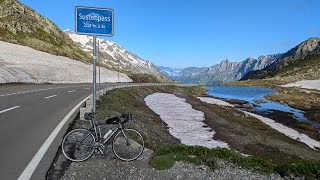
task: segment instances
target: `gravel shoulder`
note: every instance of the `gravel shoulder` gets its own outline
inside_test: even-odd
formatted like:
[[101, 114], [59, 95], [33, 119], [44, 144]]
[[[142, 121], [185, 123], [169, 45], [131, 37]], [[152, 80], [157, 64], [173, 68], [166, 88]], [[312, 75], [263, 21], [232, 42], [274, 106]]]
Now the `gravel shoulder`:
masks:
[[[240, 168], [230, 163], [220, 160], [218, 163], [219, 168], [213, 171], [208, 167], [204, 165], [197, 166], [188, 163], [178, 162], [171, 168], [166, 170], [157, 170], [151, 167], [148, 162], [152, 155], [153, 151], [147, 148], [143, 155], [135, 161], [131, 162], [124, 162], [117, 159], [113, 156], [112, 152], [107, 153], [107, 156], [103, 157], [97, 155], [82, 163], [72, 163], [61, 179], [66, 180], [76, 180], [99, 179], [105, 180], [110, 179], [118, 180], [129, 179], [134, 179], [147, 180], [151, 179], [158, 180], [171, 180], [182, 179], [192, 180], [215, 179], [283, 179], [278, 175], [273, 174], [269, 175], [262, 175], [256, 172]], [[112, 147], [108, 147], [109, 150]]]

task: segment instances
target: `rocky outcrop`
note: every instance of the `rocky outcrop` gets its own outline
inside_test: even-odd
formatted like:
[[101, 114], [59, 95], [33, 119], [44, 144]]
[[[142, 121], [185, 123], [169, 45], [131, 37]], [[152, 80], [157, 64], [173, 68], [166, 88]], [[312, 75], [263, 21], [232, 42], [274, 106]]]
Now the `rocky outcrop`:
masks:
[[288, 51], [289, 52], [284, 53], [280, 60], [280, 61], [285, 60], [303, 59], [304, 58], [311, 55], [319, 54], [320, 52], [320, 38], [309, 38], [309, 39], [301, 43], [297, 46]]
[[263, 69], [259, 70], [252, 71], [246, 74], [241, 80], [254, 79], [273, 78], [285, 80], [290, 81], [304, 80], [311, 79], [320, 79], [320, 38], [309, 38], [309, 39], [301, 43], [287, 52], [282, 55], [279, 59], [275, 61], [271, 64]]

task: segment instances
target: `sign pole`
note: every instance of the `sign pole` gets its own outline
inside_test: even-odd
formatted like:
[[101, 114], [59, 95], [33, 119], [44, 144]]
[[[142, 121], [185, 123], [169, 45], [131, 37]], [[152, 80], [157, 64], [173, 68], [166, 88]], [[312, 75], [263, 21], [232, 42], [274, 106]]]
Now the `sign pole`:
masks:
[[93, 120], [95, 120], [96, 106], [96, 35], [93, 35]]
[[118, 84], [119, 82], [119, 70], [120, 58], [118, 61]]
[[[92, 122], [94, 123], [96, 115], [96, 87], [97, 75], [96, 71], [97, 51], [96, 47], [97, 45], [97, 40], [96, 36], [108, 36], [110, 37], [114, 35], [114, 13], [113, 9], [107, 8], [93, 7], [79, 6], [75, 6], [75, 30], [77, 34], [90, 35], [93, 37], [93, 87], [92, 94], [93, 102], [92, 115], [93, 113]], [[99, 89], [100, 87], [100, 66], [99, 68]], [[97, 136], [97, 131], [95, 131]]]
[[99, 39], [98, 41], [98, 48], [97, 52], [98, 50], [97, 55], [97, 60], [99, 63], [99, 67], [98, 65], [99, 71], [99, 90], [101, 90], [101, 86], [100, 88], [101, 82], [101, 77], [100, 70], [101, 64], [99, 54]]

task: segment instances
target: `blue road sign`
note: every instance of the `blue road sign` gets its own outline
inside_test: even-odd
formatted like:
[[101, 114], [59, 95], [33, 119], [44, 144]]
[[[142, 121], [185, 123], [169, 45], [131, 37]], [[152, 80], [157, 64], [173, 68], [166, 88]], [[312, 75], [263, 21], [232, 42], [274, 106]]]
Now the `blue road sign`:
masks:
[[114, 32], [113, 26], [114, 20], [114, 13], [113, 9], [106, 8], [88, 7], [78, 6], [76, 7], [75, 8], [75, 29], [76, 33], [80, 34], [93, 35], [109, 36], [113, 36]]

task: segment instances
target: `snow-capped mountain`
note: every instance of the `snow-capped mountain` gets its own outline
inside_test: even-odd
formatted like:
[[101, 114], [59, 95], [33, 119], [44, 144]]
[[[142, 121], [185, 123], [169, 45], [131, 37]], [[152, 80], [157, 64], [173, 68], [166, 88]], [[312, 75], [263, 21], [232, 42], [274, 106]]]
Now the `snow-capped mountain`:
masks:
[[182, 68], [173, 68], [161, 66], [158, 66], [158, 67], [161, 71], [163, 73], [170, 77], [173, 77], [180, 76], [180, 72], [184, 69]]
[[[119, 45], [114, 42], [101, 39], [97, 38], [97, 41], [99, 41], [98, 61], [97, 62], [108, 68], [116, 70], [119, 68], [120, 72], [133, 73], [143, 73], [150, 74], [154, 76], [161, 82], [167, 81], [170, 79], [165, 75], [152, 63], [143, 59]], [[79, 35], [70, 30], [66, 30], [64, 31], [82, 50], [91, 54], [92, 52], [92, 45], [93, 41], [91, 36], [83, 35]]]

